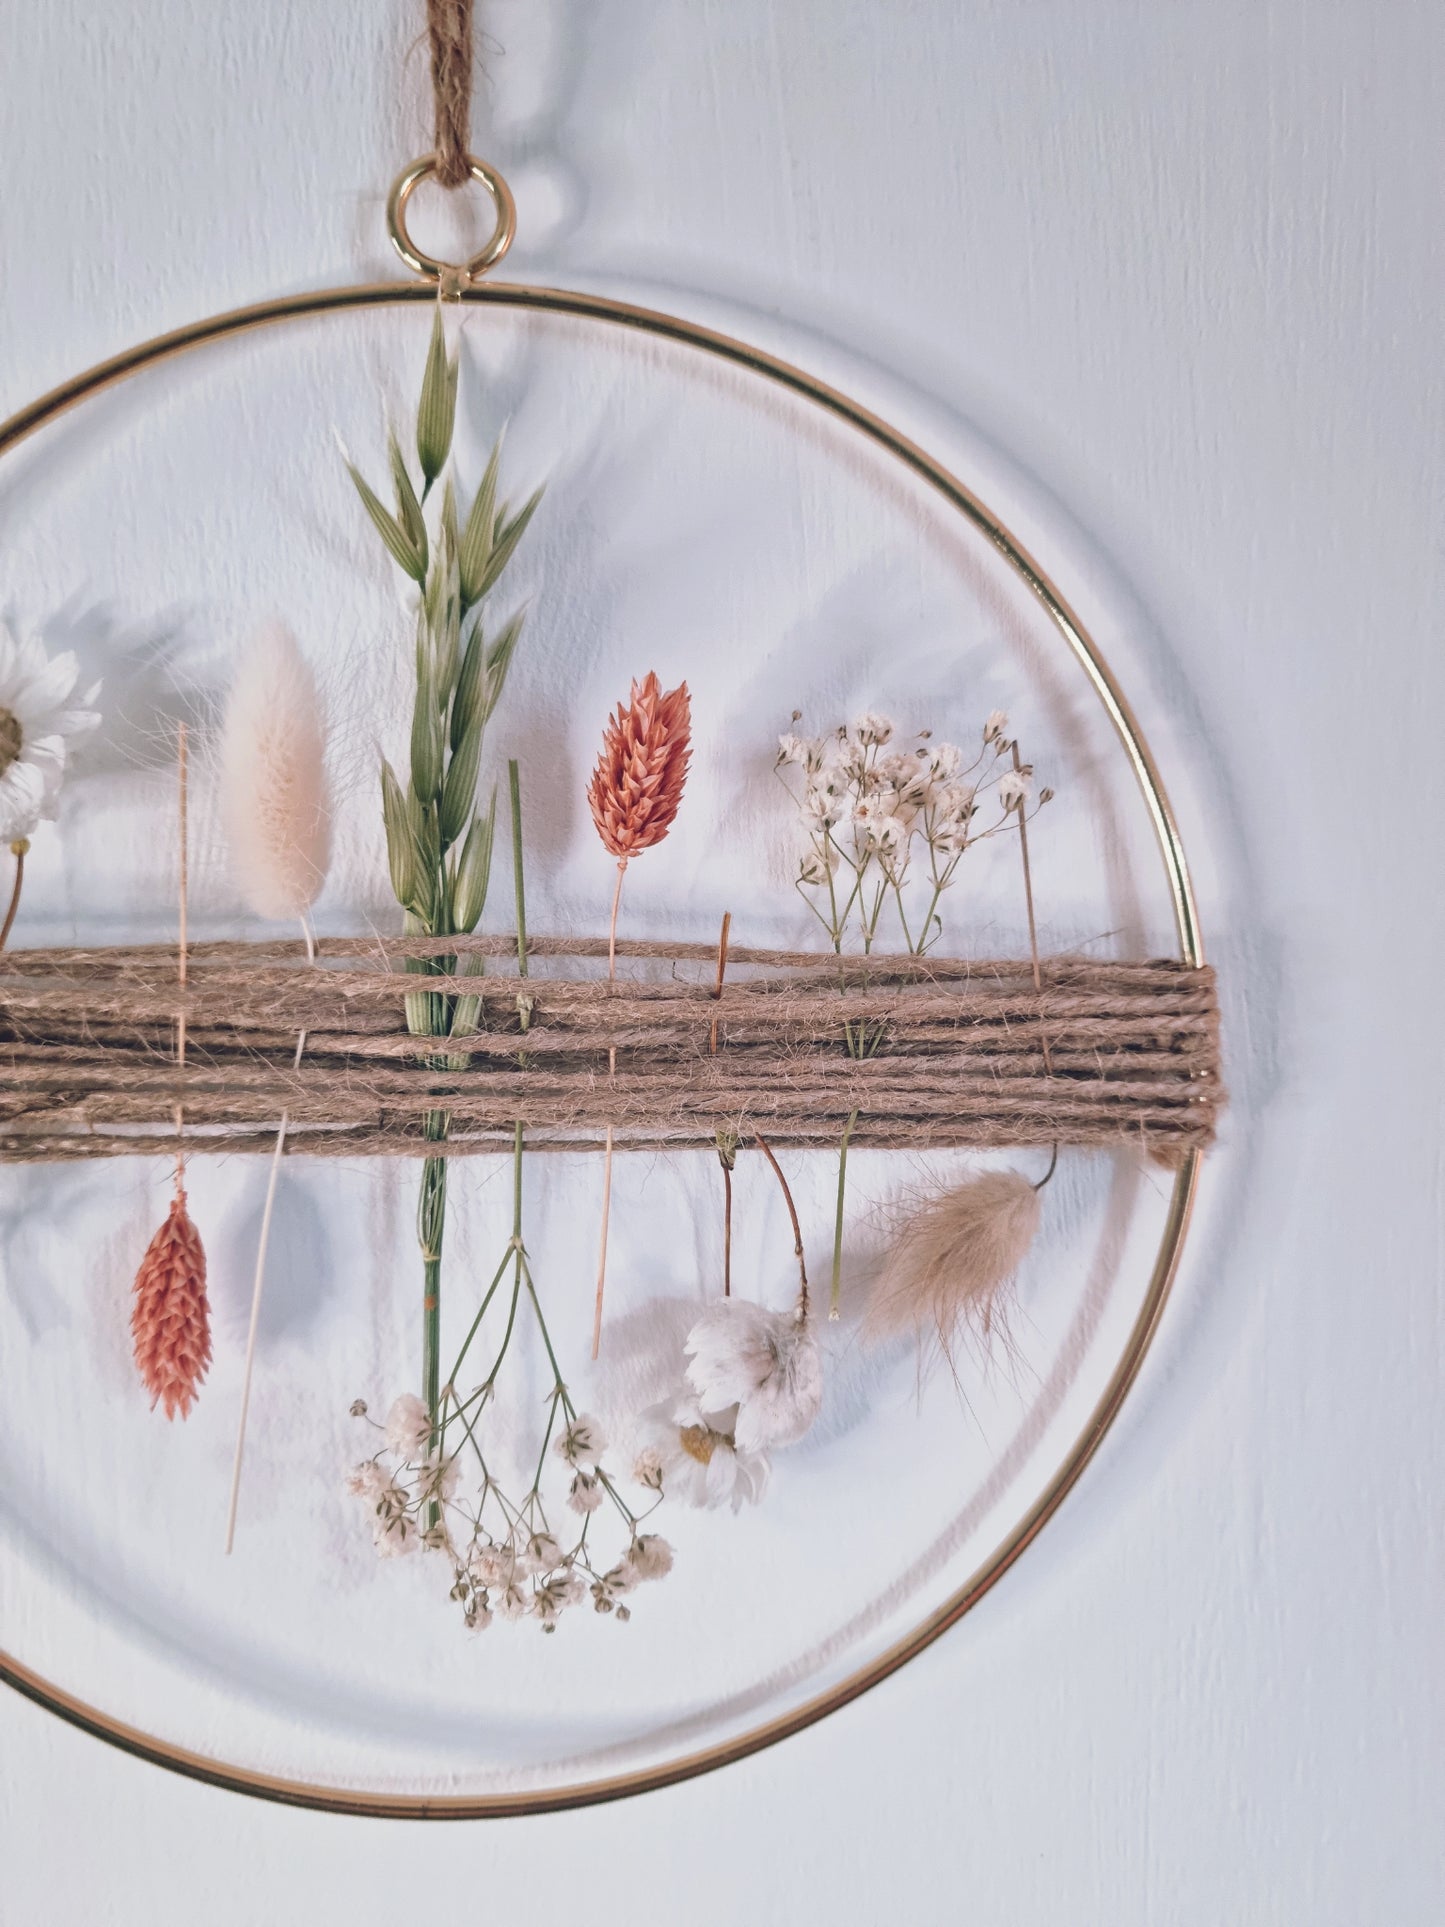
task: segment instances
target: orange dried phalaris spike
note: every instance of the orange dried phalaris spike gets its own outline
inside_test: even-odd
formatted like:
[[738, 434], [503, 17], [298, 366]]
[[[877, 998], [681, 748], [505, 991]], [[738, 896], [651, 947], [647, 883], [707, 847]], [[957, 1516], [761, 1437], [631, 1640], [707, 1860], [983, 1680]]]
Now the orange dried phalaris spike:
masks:
[[588, 791], [589, 806], [599, 834], [609, 853], [623, 862], [662, 840], [677, 815], [692, 753], [690, 699], [686, 683], [664, 693], [654, 671], [640, 682], [633, 682], [628, 703], [620, 705], [605, 727], [602, 749]]
[[154, 1408], [162, 1403], [167, 1418], [187, 1417], [212, 1358], [204, 1247], [187, 1209], [185, 1191], [178, 1192], [167, 1217], [145, 1252], [134, 1283], [131, 1324], [135, 1361]]

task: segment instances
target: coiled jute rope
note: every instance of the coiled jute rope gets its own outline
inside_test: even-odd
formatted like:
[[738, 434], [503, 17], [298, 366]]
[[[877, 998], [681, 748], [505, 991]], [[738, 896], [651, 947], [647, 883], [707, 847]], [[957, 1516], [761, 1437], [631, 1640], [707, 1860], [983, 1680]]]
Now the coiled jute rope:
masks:
[[[516, 975], [515, 944], [504, 938], [325, 940], [311, 969], [300, 944], [193, 944], [185, 992], [179, 992], [170, 948], [53, 949], [0, 956], [0, 1161], [32, 1161], [175, 1151], [175, 1109], [183, 1105], [187, 1153], [269, 1151], [285, 1111], [288, 1155], [437, 1154], [423, 1136], [422, 1113], [445, 1108], [451, 1122], [447, 1156], [509, 1149], [519, 1119], [532, 1149], [591, 1149], [611, 1122], [617, 1149], [687, 1148], [762, 1128], [775, 1144], [833, 1146], [855, 1109], [854, 1144], [890, 1148], [1137, 1144], [1166, 1161], [1211, 1140], [1222, 1099], [1214, 973], [1172, 961], [1044, 960], [1036, 990], [1032, 961], [850, 957], [732, 947], [727, 984], [717, 989], [713, 946], [643, 942], [618, 944], [635, 971], [613, 983], [577, 968], [606, 957], [606, 939], [538, 938], [528, 944], [530, 975]], [[477, 999], [474, 1029], [424, 1040], [406, 1031], [405, 999], [418, 994]], [[849, 1054], [844, 1027], [867, 1040], [865, 1056]], [[416, 975], [417, 963], [440, 958], [447, 974]], [[184, 1066], [174, 1060], [180, 1021], [188, 1041]], [[294, 1063], [298, 1031], [309, 1034], [305, 1061]]]

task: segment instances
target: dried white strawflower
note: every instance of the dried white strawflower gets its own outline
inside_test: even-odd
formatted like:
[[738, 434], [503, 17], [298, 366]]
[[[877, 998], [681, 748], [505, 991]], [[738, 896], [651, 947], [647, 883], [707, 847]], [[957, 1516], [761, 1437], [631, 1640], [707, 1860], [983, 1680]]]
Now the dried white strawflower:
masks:
[[734, 1297], [717, 1301], [703, 1316], [686, 1340], [688, 1378], [704, 1410], [720, 1412], [736, 1404], [735, 1442], [746, 1452], [794, 1442], [807, 1431], [817, 1414], [822, 1400], [822, 1369], [818, 1347], [805, 1318], [795, 1311], [774, 1312], [748, 1300]]

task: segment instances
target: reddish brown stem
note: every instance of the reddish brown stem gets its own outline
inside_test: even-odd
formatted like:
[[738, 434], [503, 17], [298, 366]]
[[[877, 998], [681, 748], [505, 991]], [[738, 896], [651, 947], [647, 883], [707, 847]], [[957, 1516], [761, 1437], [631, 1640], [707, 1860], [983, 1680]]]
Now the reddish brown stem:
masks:
[[795, 1239], [795, 1255], [799, 1263], [800, 1281], [799, 1307], [801, 1319], [806, 1320], [809, 1310], [809, 1290], [801, 1229], [792, 1194], [784, 1174], [773, 1152], [761, 1133], [755, 1132], [755, 1141], [770, 1163], [782, 1190], [793, 1228]]
[[[719, 944], [716, 983], [713, 995], [716, 1000], [721, 1000], [728, 957], [731, 916], [730, 911], [723, 916]], [[718, 1049], [719, 1023], [715, 1014], [710, 1027], [710, 1053], [716, 1056]]]

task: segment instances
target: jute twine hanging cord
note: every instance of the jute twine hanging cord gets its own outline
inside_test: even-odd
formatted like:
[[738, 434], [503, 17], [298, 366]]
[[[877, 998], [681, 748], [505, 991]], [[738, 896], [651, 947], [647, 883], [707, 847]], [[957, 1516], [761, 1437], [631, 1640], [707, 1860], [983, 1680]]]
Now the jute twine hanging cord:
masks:
[[472, 88], [473, 16], [472, 0], [426, 0], [435, 114], [436, 181], [450, 189], [462, 185], [469, 177], [470, 115]]

